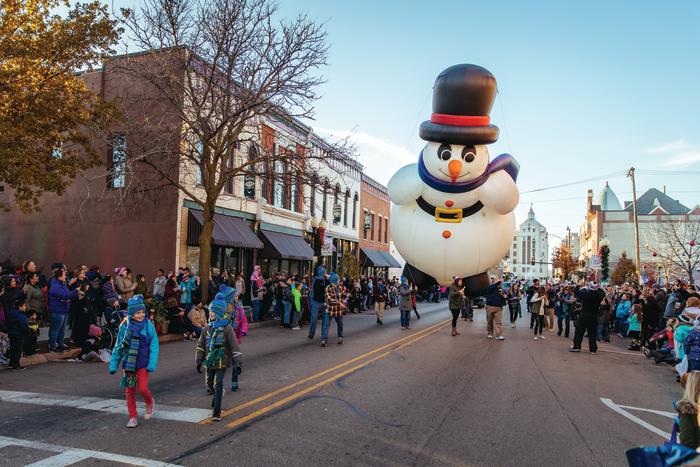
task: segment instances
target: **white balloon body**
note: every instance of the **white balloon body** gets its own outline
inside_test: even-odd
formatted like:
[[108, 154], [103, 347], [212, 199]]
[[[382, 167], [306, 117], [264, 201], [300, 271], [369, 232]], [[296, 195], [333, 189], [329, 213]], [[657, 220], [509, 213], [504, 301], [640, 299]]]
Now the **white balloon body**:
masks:
[[[453, 276], [468, 277], [485, 272], [507, 255], [516, 230], [514, 211], [519, 199], [519, 193], [514, 182], [506, 172], [500, 171], [492, 173], [486, 183], [475, 189], [464, 193], [448, 193], [439, 191], [423, 183], [418, 174], [417, 164], [411, 164], [402, 168], [393, 176], [388, 185], [388, 192], [393, 204], [391, 214], [391, 235], [397, 249], [408, 264], [431, 276], [440, 284], [446, 286], [453, 282]], [[476, 213], [463, 219], [458, 223], [439, 222], [418, 206], [416, 200], [420, 196], [433, 206], [446, 207], [446, 201], [452, 201], [452, 208], [466, 208], [480, 201], [485, 205]], [[482, 154], [488, 159], [488, 154], [485, 150]]]

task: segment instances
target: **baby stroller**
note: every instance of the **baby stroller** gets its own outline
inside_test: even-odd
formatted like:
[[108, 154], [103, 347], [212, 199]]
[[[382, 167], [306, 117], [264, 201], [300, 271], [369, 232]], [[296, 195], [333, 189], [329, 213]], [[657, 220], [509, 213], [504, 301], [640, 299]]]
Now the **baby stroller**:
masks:
[[126, 315], [125, 311], [111, 307], [106, 307], [102, 316], [100, 327], [102, 330], [102, 348], [112, 349], [115, 345], [119, 327]]

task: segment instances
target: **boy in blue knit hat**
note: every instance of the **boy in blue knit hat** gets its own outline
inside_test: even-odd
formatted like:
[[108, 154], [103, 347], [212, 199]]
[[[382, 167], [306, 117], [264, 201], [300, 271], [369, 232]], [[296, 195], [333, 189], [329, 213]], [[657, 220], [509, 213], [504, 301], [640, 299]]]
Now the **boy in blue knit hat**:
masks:
[[[238, 303], [237, 290], [224, 284], [222, 284], [219, 289], [220, 291], [217, 297], [224, 298], [227, 303], [227, 311], [232, 326], [237, 335], [237, 342], [241, 343], [238, 337], [238, 328], [241, 324], [237, 318], [237, 311]], [[231, 389], [234, 392], [238, 390], [238, 378], [241, 371], [241, 365], [239, 360], [234, 354], [233, 363]]]
[[212, 421], [221, 421], [221, 407], [223, 392], [223, 383], [226, 371], [231, 365], [234, 358], [240, 360], [241, 353], [235, 337], [235, 333], [227, 314], [228, 305], [222, 294], [218, 294], [209, 306], [209, 323], [205, 331], [200, 335], [196, 350], [196, 367], [198, 372], [202, 374], [202, 366], [206, 367], [207, 373], [206, 378], [208, 390], [213, 393], [212, 408]]
[[145, 419], [149, 420], [154, 414], [154, 400], [148, 387], [148, 373], [154, 372], [157, 364], [159, 349], [159, 341], [154, 325], [146, 316], [146, 309], [142, 295], [135, 295], [128, 300], [127, 309], [127, 318], [121, 323], [114, 349], [111, 355], [109, 374], [115, 374], [121, 362], [123, 370], [123, 376], [120, 383], [126, 390], [127, 405], [130, 419], [126, 427], [133, 428], [138, 425], [135, 395], [137, 390], [142, 396], [146, 405], [146, 412]]

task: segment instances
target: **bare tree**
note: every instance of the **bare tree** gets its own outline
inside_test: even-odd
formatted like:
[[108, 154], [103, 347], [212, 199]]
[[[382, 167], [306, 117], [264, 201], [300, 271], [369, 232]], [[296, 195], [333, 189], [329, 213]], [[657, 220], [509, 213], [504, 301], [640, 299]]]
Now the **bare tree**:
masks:
[[645, 239], [645, 247], [664, 269], [667, 280], [674, 275], [687, 275], [689, 282], [694, 284], [693, 273], [700, 264], [700, 245], [696, 244], [700, 241], [700, 222], [696, 221], [674, 220], [669, 217], [655, 228], [649, 231]]
[[[143, 6], [135, 10], [122, 10], [122, 18], [130, 37], [128, 41], [141, 51], [116, 57], [107, 64], [114, 71], [123, 75], [122, 110], [129, 141], [126, 161], [110, 171], [125, 180], [124, 196], [152, 196], [160, 190], [174, 188], [203, 208], [203, 223], [200, 237], [199, 273], [203, 284], [208, 283], [215, 207], [225, 187], [236, 177], [257, 176], [268, 182], [272, 179], [290, 181], [301, 194], [323, 165], [340, 173], [340, 166], [354, 157], [354, 148], [346, 141], [311, 145], [312, 133], [297, 119], [313, 117], [313, 103], [317, 98], [316, 90], [323, 81], [317, 70], [326, 64], [329, 44], [323, 26], [302, 15], [290, 20], [277, 21], [277, 4], [269, 0], [146, 0]], [[276, 149], [261, 131], [262, 123], [270, 119], [290, 123], [307, 132], [307, 140], [293, 148]], [[148, 91], [131, 92], [136, 88]]]

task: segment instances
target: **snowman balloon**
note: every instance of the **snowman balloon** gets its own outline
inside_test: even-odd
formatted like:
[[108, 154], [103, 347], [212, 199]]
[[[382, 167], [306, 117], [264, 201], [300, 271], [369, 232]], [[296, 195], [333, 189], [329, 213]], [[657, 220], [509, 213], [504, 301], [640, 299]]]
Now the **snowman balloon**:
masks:
[[515, 217], [513, 212], [519, 200], [519, 193], [515, 183], [519, 169], [518, 163], [508, 154], [500, 155], [490, 162], [487, 144], [497, 141], [499, 129], [490, 123], [489, 115], [496, 95], [496, 79], [489, 71], [477, 65], [463, 64], [450, 67], [439, 74], [433, 87], [433, 111], [430, 120], [421, 123], [419, 136], [427, 142], [420, 155], [418, 162], [401, 168], [389, 181], [388, 192], [393, 205], [391, 215], [392, 238], [397, 249], [406, 261], [404, 275], [423, 289], [436, 283], [449, 286], [455, 276], [462, 277], [470, 296], [480, 295], [489, 284], [486, 271], [495, 265], [507, 254], [515, 232]]

